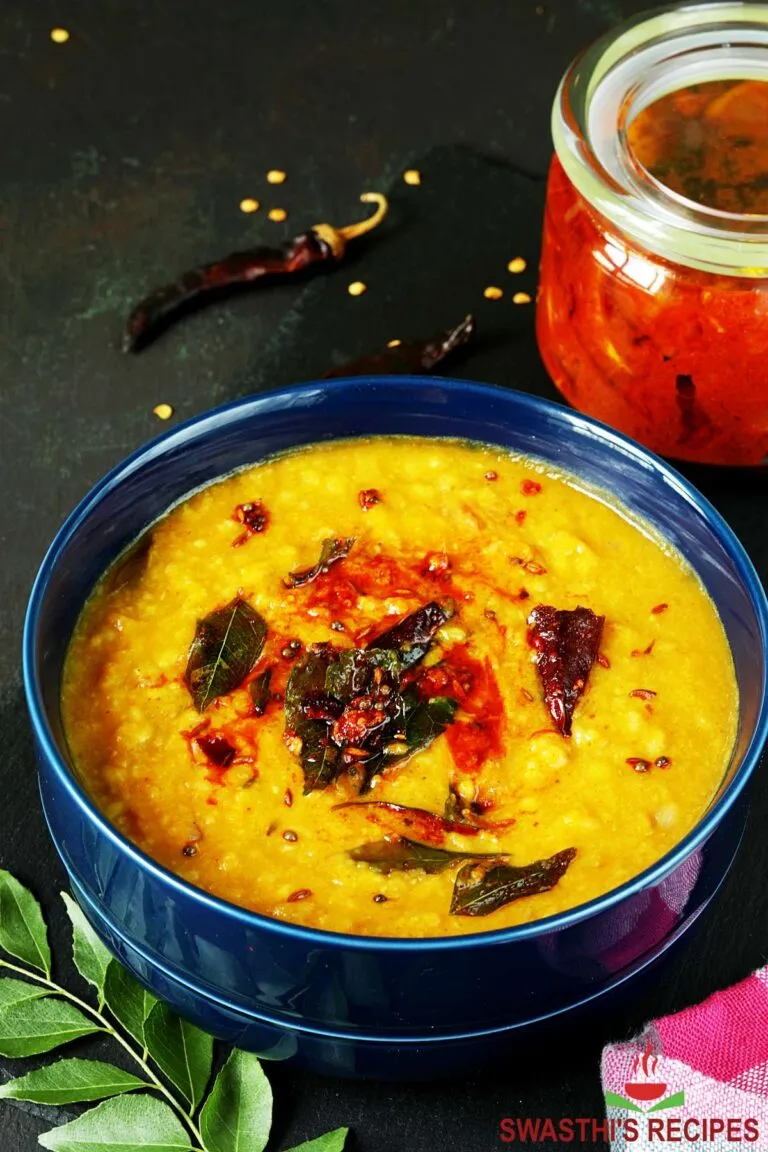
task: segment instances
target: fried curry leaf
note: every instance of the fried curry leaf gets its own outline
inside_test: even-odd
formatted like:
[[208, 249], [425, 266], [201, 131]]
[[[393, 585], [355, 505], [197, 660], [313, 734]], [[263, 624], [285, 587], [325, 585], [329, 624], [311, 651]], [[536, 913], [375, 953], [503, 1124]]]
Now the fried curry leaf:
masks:
[[225, 607], [216, 610], [197, 623], [195, 635], [190, 648], [184, 679], [198, 712], [202, 713], [217, 698], [228, 694], [238, 687], [252, 670], [261, 655], [267, 632], [266, 623], [257, 611], [241, 598], [236, 598]]
[[366, 843], [350, 850], [348, 854], [355, 861], [367, 863], [375, 870], [383, 874], [398, 871], [420, 870], [430, 874], [442, 872], [456, 862], [462, 860], [494, 862], [500, 859], [499, 855], [455, 851], [424, 844], [405, 838], [398, 837], [390, 839]]
[[452, 600], [431, 601], [404, 618], [370, 643], [368, 649], [391, 649], [397, 653], [403, 668], [413, 667], [425, 656], [437, 631], [453, 616], [455, 609]]
[[428, 701], [420, 701], [414, 690], [407, 690], [402, 699], [402, 729], [391, 740], [383, 742], [380, 748], [358, 766], [362, 776], [359, 792], [363, 794], [370, 790], [373, 779], [384, 770], [397, 765], [402, 766], [415, 755], [428, 747], [445, 729], [453, 720], [458, 704], [455, 700], [445, 697], [436, 697]]
[[375, 672], [378, 668], [391, 676], [396, 684], [401, 670], [401, 665], [395, 652], [387, 650], [372, 651], [357, 649], [345, 649], [336, 653], [334, 661], [329, 665], [325, 680], [325, 692], [342, 701], [363, 695], [370, 691]]
[[304, 777], [303, 791], [306, 796], [313, 791], [324, 789], [336, 779], [343, 766], [340, 748], [330, 739], [328, 723], [321, 721], [303, 719], [296, 726], [296, 735], [301, 741], [300, 761]]
[[301, 741], [295, 749], [301, 760], [305, 781], [305, 793], [328, 786], [344, 768], [357, 781], [360, 794], [368, 791], [375, 776], [390, 766], [401, 764], [433, 742], [453, 719], [458, 703], [446, 697], [422, 701], [413, 687], [400, 693], [401, 660], [393, 650], [334, 649], [329, 645], [313, 646], [293, 668], [285, 693], [286, 734]]
[[418, 700], [410, 691], [405, 694], [406, 706], [406, 718], [405, 739], [408, 746], [408, 757], [427, 747], [453, 722], [459, 703], [450, 697], [434, 697], [427, 701]]
[[320, 557], [316, 564], [308, 568], [291, 572], [284, 581], [285, 587], [294, 588], [309, 584], [328, 571], [331, 566], [348, 556], [355, 542], [355, 538], [327, 538], [322, 543]]
[[563, 876], [576, 855], [576, 848], [569, 848], [550, 857], [524, 866], [515, 866], [497, 858], [489, 862], [469, 862], [462, 867], [456, 877], [450, 909], [451, 915], [482, 916], [487, 915], [520, 898], [540, 894], [553, 888]]
[[284, 704], [286, 731], [295, 732], [298, 724], [304, 716], [303, 702], [307, 695], [323, 693], [325, 689], [326, 677], [330, 665], [339, 654], [329, 644], [318, 644], [309, 648], [304, 655], [294, 664], [286, 686]]
[[538, 605], [529, 616], [529, 641], [537, 653], [536, 663], [544, 694], [545, 702], [557, 730], [564, 736], [570, 736], [574, 709], [585, 689], [591, 669], [597, 657], [605, 618], [582, 606], [572, 610], [560, 610], [548, 605]]
[[335, 779], [342, 767], [339, 749], [330, 741], [330, 725], [325, 719], [314, 719], [306, 715], [305, 706], [307, 700], [316, 698], [324, 693], [327, 671], [338, 653], [329, 644], [312, 646], [293, 667], [286, 687], [284, 704], [286, 732], [290, 738], [299, 742], [298, 753], [304, 776], [304, 794], [327, 787]]

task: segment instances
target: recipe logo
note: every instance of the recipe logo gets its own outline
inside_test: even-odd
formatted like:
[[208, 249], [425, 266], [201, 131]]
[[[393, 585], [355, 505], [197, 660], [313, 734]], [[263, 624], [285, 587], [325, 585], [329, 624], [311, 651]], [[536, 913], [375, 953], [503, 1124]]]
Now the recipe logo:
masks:
[[630, 1113], [628, 1117], [599, 1119], [594, 1117], [505, 1117], [500, 1121], [499, 1138], [504, 1143], [535, 1144], [545, 1141], [568, 1144], [578, 1141], [583, 1146], [588, 1143], [613, 1142], [621, 1137], [627, 1146], [643, 1139], [645, 1143], [696, 1144], [721, 1142], [754, 1144], [760, 1136], [757, 1120], [749, 1118], [697, 1117], [676, 1117], [651, 1115], [683, 1107], [685, 1103], [685, 1091], [668, 1091], [668, 1084], [655, 1078], [658, 1061], [648, 1044], [644, 1053], [634, 1057], [628, 1078], [624, 1085], [625, 1097], [609, 1090], [605, 1094], [606, 1106], [618, 1107]]
[[645, 1050], [642, 1055], [635, 1055], [632, 1065], [631, 1078], [624, 1084], [625, 1097], [611, 1091], [605, 1093], [606, 1106], [616, 1106], [633, 1112], [655, 1112], [683, 1106], [685, 1101], [685, 1093], [681, 1091], [665, 1096], [668, 1087], [666, 1083], [654, 1079], [659, 1059], [652, 1052], [650, 1041], [647, 1041]]

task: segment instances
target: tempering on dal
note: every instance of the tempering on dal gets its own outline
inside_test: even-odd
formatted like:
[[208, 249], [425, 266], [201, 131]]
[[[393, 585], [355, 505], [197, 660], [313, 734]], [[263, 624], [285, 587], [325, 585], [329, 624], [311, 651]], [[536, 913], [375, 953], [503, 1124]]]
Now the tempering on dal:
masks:
[[737, 692], [731, 654], [716, 610], [687, 564], [647, 528], [541, 462], [511, 456], [500, 449], [448, 440], [384, 437], [314, 446], [247, 468], [198, 492], [168, 512], [100, 581], [84, 609], [67, 656], [61, 707], [76, 771], [110, 820], [153, 858], [197, 886], [267, 916], [347, 933], [416, 937], [450, 935], [521, 924], [568, 909], [614, 888], [658, 860], [698, 822], [723, 779], [735, 737]]

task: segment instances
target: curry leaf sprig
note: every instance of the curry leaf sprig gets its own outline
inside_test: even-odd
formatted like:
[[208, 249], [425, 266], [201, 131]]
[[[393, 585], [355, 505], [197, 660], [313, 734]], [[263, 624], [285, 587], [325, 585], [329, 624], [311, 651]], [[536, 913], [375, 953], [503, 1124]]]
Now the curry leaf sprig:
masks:
[[[132, 1072], [99, 1060], [66, 1057], [0, 1084], [0, 1098], [50, 1105], [101, 1103], [38, 1137], [42, 1147], [62, 1152], [134, 1152], [263, 1152], [268, 1142], [272, 1118], [272, 1091], [256, 1055], [233, 1048], [207, 1092], [213, 1065], [213, 1038], [176, 1015], [144, 989], [110, 955], [71, 896], [61, 893], [73, 930], [73, 958], [79, 973], [93, 989], [96, 1006], [55, 982], [52, 975], [52, 960], [43, 913], [35, 897], [8, 872], [0, 869], [0, 949], [15, 960], [0, 957], [0, 1055], [17, 1059], [46, 1053], [79, 1038], [103, 1032], [127, 1053], [134, 1067]], [[340, 1128], [301, 1145], [291, 1152], [342, 1152], [348, 1129]]]

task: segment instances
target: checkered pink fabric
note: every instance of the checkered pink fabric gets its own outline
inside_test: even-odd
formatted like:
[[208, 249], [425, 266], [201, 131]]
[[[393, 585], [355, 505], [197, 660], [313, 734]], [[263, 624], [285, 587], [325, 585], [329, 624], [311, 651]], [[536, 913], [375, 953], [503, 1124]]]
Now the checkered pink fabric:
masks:
[[[665, 1085], [664, 1096], [685, 1092], [684, 1104], [668, 1112], [659, 1111], [653, 1115], [674, 1117], [684, 1121], [688, 1118], [752, 1119], [759, 1134], [756, 1140], [735, 1142], [724, 1136], [687, 1146], [713, 1150], [742, 1148], [768, 1152], [768, 966], [729, 989], [714, 994], [703, 1003], [651, 1023], [641, 1035], [628, 1042], [608, 1045], [602, 1053], [603, 1090], [627, 1098], [626, 1084], [646, 1078], [641, 1066], [638, 1072], [634, 1059], [649, 1049], [659, 1058], [650, 1078]], [[640, 1152], [647, 1148], [658, 1149], [659, 1141], [647, 1138], [647, 1117], [609, 1103], [607, 1116], [619, 1119], [638, 1115], [639, 1139], [625, 1140], [620, 1130], [612, 1144], [612, 1152]], [[686, 1139], [677, 1145], [685, 1148]]]

